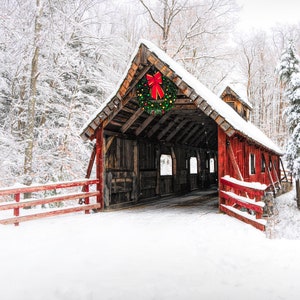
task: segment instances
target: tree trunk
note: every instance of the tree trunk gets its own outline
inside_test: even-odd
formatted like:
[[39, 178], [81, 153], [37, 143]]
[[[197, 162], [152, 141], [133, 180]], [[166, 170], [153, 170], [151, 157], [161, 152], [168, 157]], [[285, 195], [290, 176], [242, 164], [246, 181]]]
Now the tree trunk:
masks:
[[[42, 11], [40, 4], [40, 0], [36, 0], [36, 5], [37, 13], [35, 17], [34, 38], [34, 52], [31, 63], [30, 88], [29, 98], [27, 110], [27, 121], [25, 135], [25, 140], [26, 144], [25, 149], [24, 172], [24, 184], [29, 185], [32, 183], [33, 177], [32, 163], [33, 157], [34, 133], [35, 114], [35, 110], [37, 90], [38, 66], [39, 53], [40, 49], [39, 45], [41, 26], [39, 18], [40, 18]], [[26, 196], [29, 197], [29, 195]]]
[[297, 206], [299, 210], [300, 208], [300, 180], [298, 179], [295, 180], [296, 188], [296, 196]]
[[34, 48], [35, 46], [34, 52], [31, 63], [30, 89], [29, 99], [28, 103], [27, 112], [27, 120], [26, 131], [25, 135], [26, 141], [25, 155], [24, 168], [25, 181], [27, 181], [23, 183], [30, 185], [32, 180], [32, 157], [33, 149], [34, 133], [35, 111], [36, 97], [37, 87], [38, 67], [38, 63], [39, 53], [40, 49], [38, 44], [40, 36], [41, 25], [39, 21], [40, 13], [41, 15], [40, 1], [36, 0], [36, 5], [39, 12], [35, 18], [34, 41]]

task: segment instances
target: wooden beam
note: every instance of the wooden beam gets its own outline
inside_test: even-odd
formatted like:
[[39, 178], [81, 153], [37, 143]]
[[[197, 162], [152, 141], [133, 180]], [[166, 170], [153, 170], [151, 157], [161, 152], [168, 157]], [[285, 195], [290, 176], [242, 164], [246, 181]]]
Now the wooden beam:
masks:
[[[126, 88], [126, 91], [122, 96], [118, 95], [121, 99], [121, 102], [119, 106], [115, 110], [111, 111], [111, 110], [106, 112], [107, 116], [107, 117], [103, 122], [103, 127], [105, 128], [107, 125], [125, 106], [135, 95], [135, 91], [133, 91], [133, 89], [135, 86], [147, 72], [148, 72], [152, 65], [148, 65], [150, 66], [144, 67], [144, 68], [136, 78], [131, 82], [130, 86]], [[120, 88], [121, 90], [122, 86], [124, 90], [123, 83]]]
[[181, 139], [186, 136], [189, 131], [191, 130], [194, 125], [194, 124], [192, 121], [181, 133], [176, 139], [177, 142], [180, 142]]
[[104, 154], [106, 154], [110, 147], [115, 137], [116, 136], [111, 136], [109, 137], [108, 138], [107, 143], [105, 145]]
[[207, 131], [208, 129], [205, 125], [201, 130], [198, 135], [198, 137], [203, 137], [204, 134], [205, 138], [199, 138], [199, 140], [196, 144], [195, 142], [196, 147], [199, 147], [199, 145], [203, 144], [204, 141], [206, 144], [207, 140]]
[[139, 108], [128, 120], [122, 127], [121, 130], [122, 133], [125, 133], [130, 127], [138, 118], [144, 111], [143, 108]]
[[136, 136], [140, 135], [140, 134], [152, 121], [155, 117], [155, 115], [149, 115], [141, 125], [142, 126], [140, 126], [135, 130], [135, 134]]
[[136, 139], [133, 143], [133, 171], [134, 171], [132, 187], [132, 198], [137, 202], [139, 197], [140, 191], [140, 181], [139, 162], [139, 145]]
[[205, 128], [203, 124], [201, 130], [199, 127], [199, 132], [196, 134], [195, 135], [193, 139], [191, 139], [190, 144], [191, 145], [197, 144], [196, 145], [200, 144], [201, 140], [202, 133], [205, 131]]
[[172, 131], [166, 139], [166, 141], [168, 141], [169, 142], [182, 128], [188, 121], [188, 119], [184, 119], [183, 122], [182, 120], [180, 124], [179, 122], [179, 125], [175, 128], [176, 129]]
[[199, 125], [195, 125], [195, 126], [186, 136], [182, 141], [182, 143], [184, 143], [188, 141], [198, 130], [200, 126]]
[[163, 115], [160, 120], [156, 123], [148, 133], [148, 137], [150, 138], [159, 128], [169, 117], [170, 115], [170, 113], [166, 113], [168, 114]]
[[219, 209], [228, 215], [236, 218], [248, 224], [249, 224], [262, 231], [265, 231], [265, 224], [261, 223], [264, 221], [257, 219], [259, 220], [252, 219], [250, 215], [245, 213], [242, 216], [242, 213], [238, 210], [230, 206], [228, 206], [221, 204]]
[[103, 126], [100, 126], [97, 131], [96, 142], [96, 172], [97, 178], [99, 181], [97, 185], [97, 190], [99, 191], [99, 195], [97, 197], [97, 201], [100, 205], [100, 209], [103, 210], [104, 208], [104, 178], [105, 180], [104, 171], [104, 164], [105, 160], [104, 155], [104, 133]]
[[131, 99], [131, 98], [135, 96], [135, 94], [132, 90], [132, 92], [128, 93], [124, 96], [124, 98], [122, 102], [118, 108], [117, 110], [111, 111], [107, 113], [107, 118], [103, 121], [102, 125], [104, 129], [110, 122], [121, 110]]
[[232, 163], [237, 176], [239, 180], [244, 181], [244, 179], [241, 172], [235, 157], [230, 141], [229, 141], [227, 145], [229, 156]]
[[281, 167], [284, 174], [284, 177], [282, 178], [280, 178], [280, 182], [284, 179], [287, 181], [285, 182], [289, 182], [288, 179], [284, 166], [281, 158], [279, 157]]
[[160, 195], [160, 190], [161, 192], [160, 185], [160, 175], [161, 169], [160, 160], [161, 152], [160, 145], [159, 145], [156, 150], [156, 166], [157, 164], [156, 173], [156, 184], [155, 191], [156, 195]]
[[[87, 171], [85, 178], [88, 178], [89, 180], [91, 173], [94, 162], [96, 154], [96, 143], [93, 148], [93, 149], [90, 159], [88, 166]], [[85, 187], [86, 186], [83, 186], [83, 190]]]
[[5, 224], [3, 225], [17, 223], [41, 218], [48, 217], [65, 214], [68, 213], [72, 213], [81, 211], [86, 210], [84, 211], [98, 209], [100, 208], [99, 202], [95, 204], [85, 205], [75, 206], [68, 208], [53, 210], [52, 210], [48, 212], [38, 213], [25, 216], [20, 216], [2, 220], [0, 220], [0, 224]]
[[177, 124], [175, 123], [180, 119], [178, 115], [173, 121], [169, 122], [169, 123], [160, 133], [157, 137], [158, 141], [159, 140], [175, 125], [173, 124]]

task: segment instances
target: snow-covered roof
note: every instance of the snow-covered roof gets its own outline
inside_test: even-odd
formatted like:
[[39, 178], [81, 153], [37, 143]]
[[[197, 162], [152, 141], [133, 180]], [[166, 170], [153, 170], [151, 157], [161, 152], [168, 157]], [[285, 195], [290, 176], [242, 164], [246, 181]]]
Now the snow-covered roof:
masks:
[[219, 93], [219, 96], [221, 96], [226, 89], [226, 88], [230, 88], [231, 91], [236, 95], [240, 102], [250, 109], [251, 111], [253, 108], [253, 107], [248, 98], [247, 94], [247, 90], [244, 84], [240, 82], [226, 82], [222, 87], [222, 88]]
[[143, 45], [174, 72], [178, 76], [199, 96], [216, 112], [229, 124], [234, 131], [248, 138], [254, 142], [278, 154], [282, 155], [283, 153], [281, 149], [268, 137], [258, 128], [250, 122], [245, 120], [233, 109], [226, 103], [220, 99], [220, 97], [215, 94], [205, 86], [195, 77], [186, 70], [178, 63], [162, 50], [151, 42], [146, 40], [141, 40], [133, 54], [130, 62], [114, 93], [107, 99], [89, 120], [85, 125], [81, 134], [82, 138], [86, 138], [86, 134], [89, 130], [89, 127], [94, 128], [99, 122], [97, 118], [110, 102], [117, 95], [122, 84], [126, 78], [128, 72], [131, 67], [133, 59], [136, 57], [141, 46]]

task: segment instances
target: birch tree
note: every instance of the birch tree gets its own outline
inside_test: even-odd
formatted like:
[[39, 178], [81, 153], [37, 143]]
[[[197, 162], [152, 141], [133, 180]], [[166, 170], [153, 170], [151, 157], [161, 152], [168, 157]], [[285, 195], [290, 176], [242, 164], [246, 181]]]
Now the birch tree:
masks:
[[41, 18], [43, 7], [41, 0], [36, 0], [36, 10], [34, 22], [33, 53], [31, 61], [30, 81], [29, 94], [29, 98], [27, 110], [27, 122], [25, 132], [25, 140], [26, 144], [25, 149], [24, 172], [24, 182], [26, 185], [30, 185], [33, 179], [32, 177], [33, 173], [32, 166], [33, 157], [34, 137], [35, 115], [35, 111], [37, 92], [37, 81], [39, 73], [39, 63], [40, 45], [41, 23], [40, 18]]

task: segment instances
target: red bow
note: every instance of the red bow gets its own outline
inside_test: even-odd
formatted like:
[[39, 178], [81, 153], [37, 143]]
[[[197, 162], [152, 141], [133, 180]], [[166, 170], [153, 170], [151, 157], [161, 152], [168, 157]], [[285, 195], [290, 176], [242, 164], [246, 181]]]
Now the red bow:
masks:
[[151, 89], [151, 97], [156, 100], [158, 99], [158, 96], [162, 99], [164, 95], [164, 92], [161, 86], [160, 86], [162, 83], [162, 77], [161, 73], [158, 72], [153, 75], [153, 76], [149, 74], [146, 74], [146, 78], [148, 82], [148, 85]]

